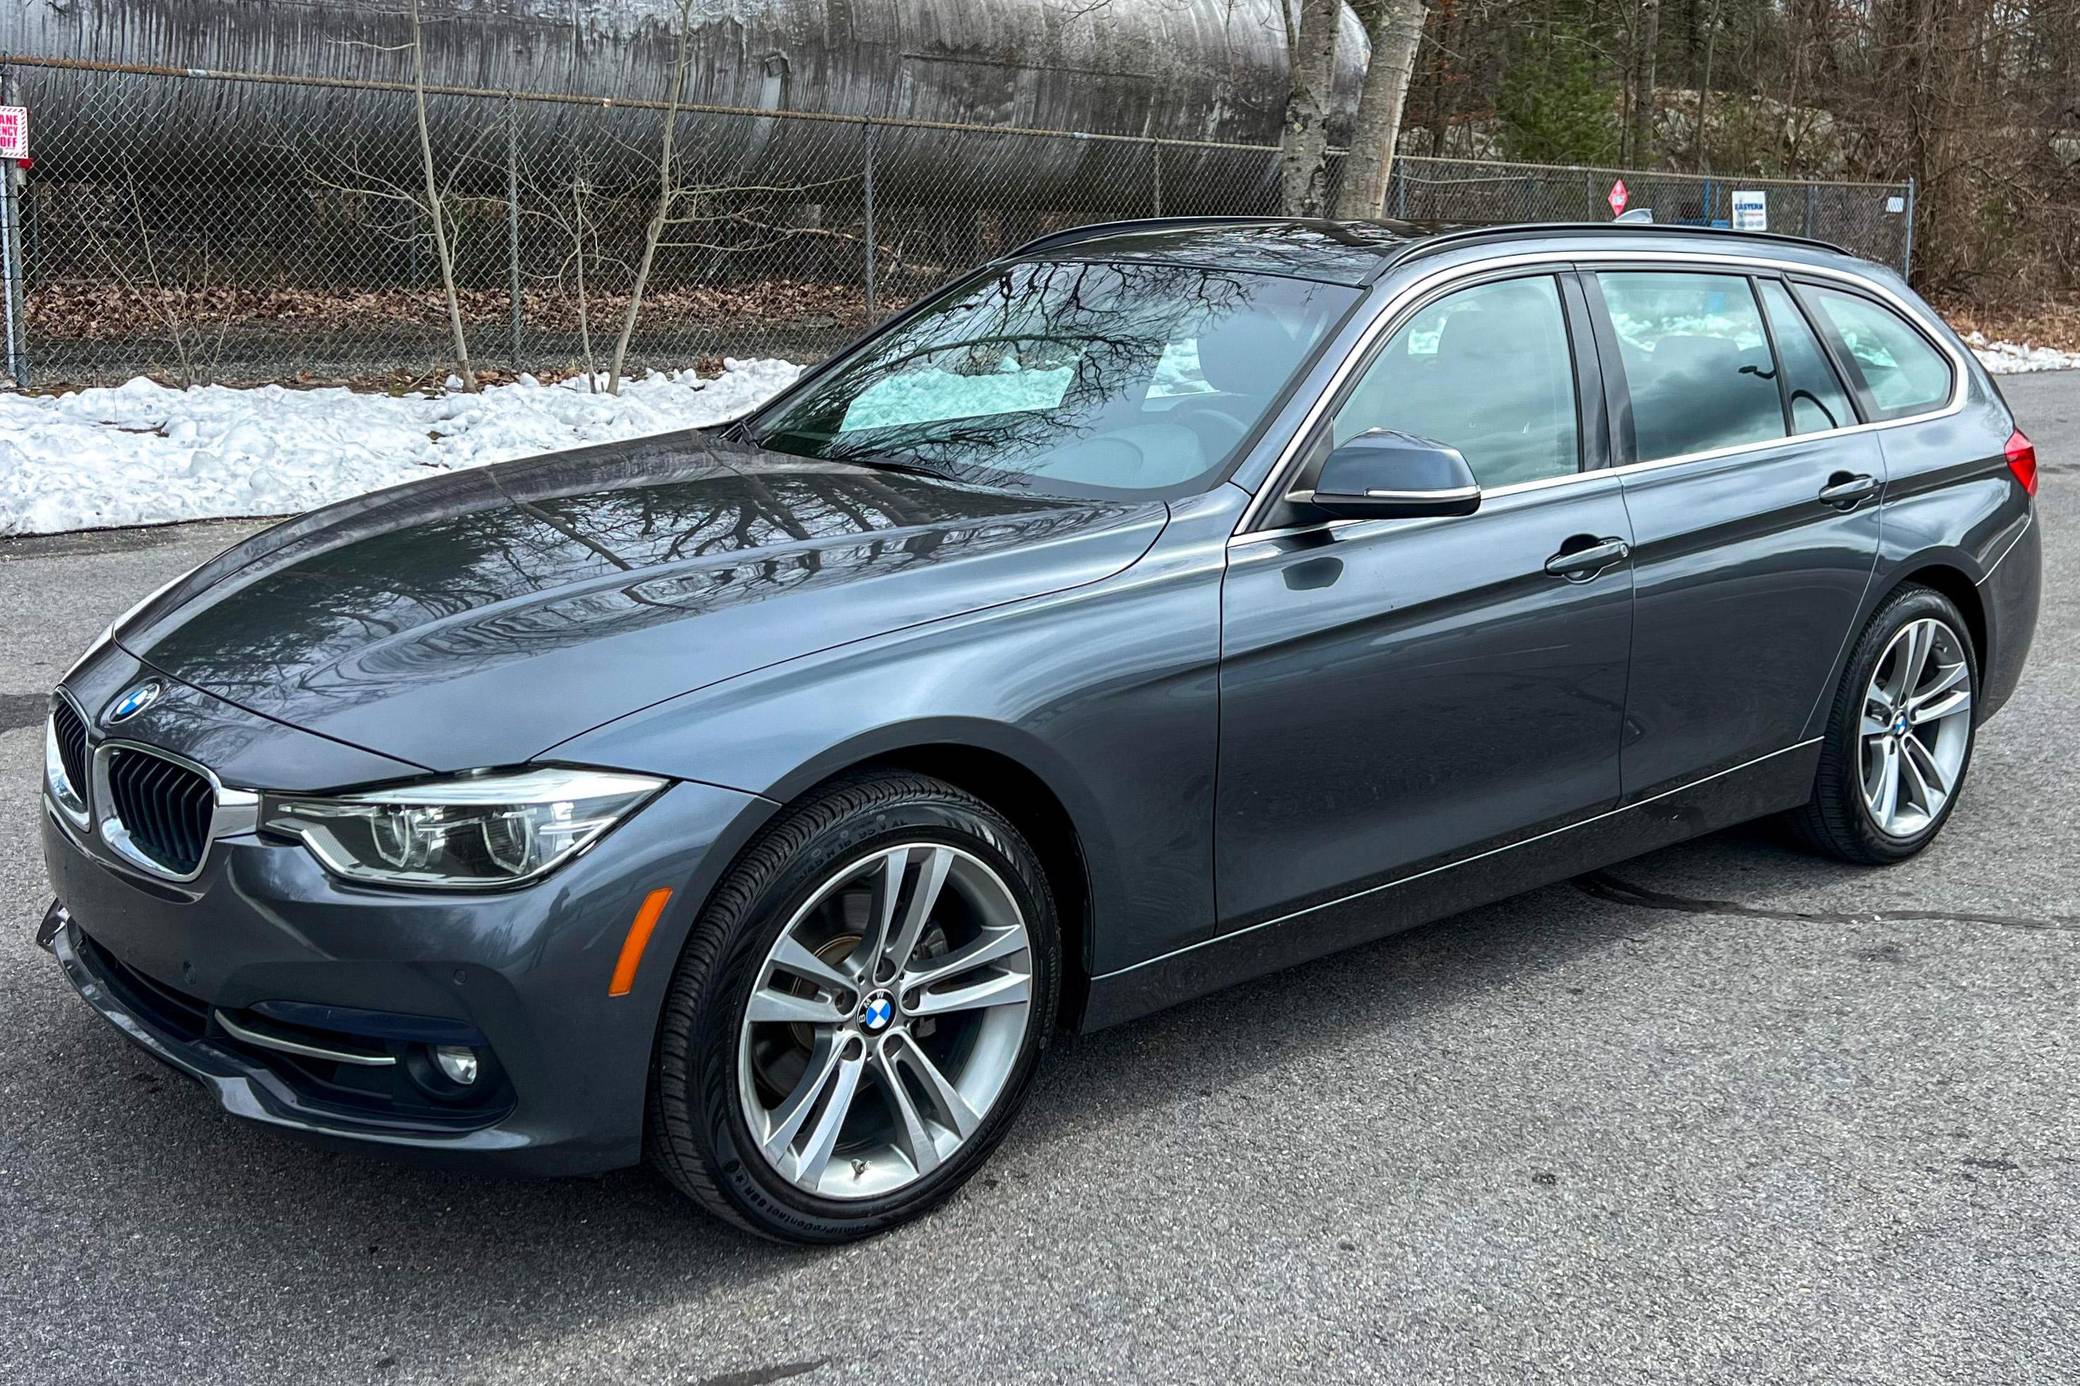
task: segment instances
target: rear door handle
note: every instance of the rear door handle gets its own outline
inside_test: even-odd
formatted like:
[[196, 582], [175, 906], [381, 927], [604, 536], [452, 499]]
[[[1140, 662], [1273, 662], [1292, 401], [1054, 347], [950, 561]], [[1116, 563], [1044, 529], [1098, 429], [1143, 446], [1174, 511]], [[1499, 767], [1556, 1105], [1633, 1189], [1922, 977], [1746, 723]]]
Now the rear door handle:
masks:
[[1852, 508], [1878, 489], [1878, 483], [1872, 475], [1863, 474], [1835, 473], [1829, 480], [1829, 484], [1818, 493], [1818, 498], [1822, 503], [1846, 509]]
[[1578, 536], [1569, 543], [1588, 540], [1584, 547], [1566, 548], [1550, 557], [1544, 564], [1547, 574], [1572, 580], [1586, 581], [1612, 565], [1623, 561], [1630, 556], [1630, 545], [1617, 537], [1594, 539], [1590, 536]]

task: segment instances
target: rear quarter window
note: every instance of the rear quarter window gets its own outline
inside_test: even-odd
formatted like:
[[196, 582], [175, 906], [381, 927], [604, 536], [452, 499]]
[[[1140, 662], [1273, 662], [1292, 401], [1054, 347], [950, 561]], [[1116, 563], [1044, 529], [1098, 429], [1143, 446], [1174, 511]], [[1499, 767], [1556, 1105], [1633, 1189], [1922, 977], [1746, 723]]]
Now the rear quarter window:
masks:
[[1835, 337], [1837, 349], [1849, 368], [1858, 376], [1872, 417], [1890, 420], [1943, 407], [1953, 391], [1952, 363], [1921, 332], [1893, 310], [1860, 295], [1842, 290], [1806, 283], [1799, 290]]

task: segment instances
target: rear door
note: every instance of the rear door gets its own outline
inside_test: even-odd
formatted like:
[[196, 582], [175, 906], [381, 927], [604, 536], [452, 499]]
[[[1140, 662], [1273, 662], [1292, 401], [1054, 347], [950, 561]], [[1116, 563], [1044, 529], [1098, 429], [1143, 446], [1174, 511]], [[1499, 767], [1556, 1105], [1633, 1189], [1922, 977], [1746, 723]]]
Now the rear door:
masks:
[[1876, 563], [1885, 460], [1873, 433], [1855, 430], [1862, 420], [1793, 294], [1773, 275], [1663, 265], [1598, 268], [1581, 276], [1594, 312], [1612, 401], [1613, 432], [1634, 539], [1635, 627], [1623, 765], [1624, 793], [1631, 799], [1758, 759], [1796, 744], [1843, 648]]
[[1277, 525], [1232, 541], [1224, 586], [1216, 870], [1222, 919], [1231, 928], [1351, 893], [1483, 846], [1581, 818], [1615, 803], [1631, 612], [1629, 536], [1618, 479], [1603, 464], [1606, 433], [1587, 312], [1570, 277], [1549, 269], [1451, 289], [1415, 311], [1387, 340], [1332, 411], [1309, 456], [1375, 427], [1417, 434], [1459, 447], [1485, 492], [1477, 512], [1459, 517]]

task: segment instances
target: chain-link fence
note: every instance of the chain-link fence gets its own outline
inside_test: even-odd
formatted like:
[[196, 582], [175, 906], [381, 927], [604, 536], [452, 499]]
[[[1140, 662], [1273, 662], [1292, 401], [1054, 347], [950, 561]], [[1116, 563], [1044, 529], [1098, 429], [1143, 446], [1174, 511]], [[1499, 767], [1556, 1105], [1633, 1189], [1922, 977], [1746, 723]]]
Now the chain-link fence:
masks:
[[[564, 95], [435, 88], [424, 99], [395, 83], [293, 80], [254, 74], [97, 69], [38, 61], [31, 95], [35, 161], [16, 210], [25, 311], [17, 381], [38, 389], [151, 375], [176, 383], [287, 381], [415, 382], [443, 377], [455, 361], [419, 138], [423, 128], [450, 249], [463, 332], [478, 369], [559, 373], [606, 368], [625, 329], [629, 368], [711, 366], [724, 356], [814, 359], [956, 271], [1051, 229], [1107, 218], [1189, 213], [1264, 214], [1275, 208], [1275, 147], [692, 107], [677, 115], [670, 209], [632, 326], [628, 309], [659, 197], [663, 107]], [[1734, 189], [1766, 191], [1769, 228], [1819, 237], [1899, 266], [1909, 253], [1903, 186], [1790, 183], [1406, 158], [1395, 166], [1386, 211], [1412, 220], [1608, 220], [1607, 191], [1620, 177], [1659, 220], [1727, 224]], [[36, 118], [36, 93], [54, 91], [49, 118]]]

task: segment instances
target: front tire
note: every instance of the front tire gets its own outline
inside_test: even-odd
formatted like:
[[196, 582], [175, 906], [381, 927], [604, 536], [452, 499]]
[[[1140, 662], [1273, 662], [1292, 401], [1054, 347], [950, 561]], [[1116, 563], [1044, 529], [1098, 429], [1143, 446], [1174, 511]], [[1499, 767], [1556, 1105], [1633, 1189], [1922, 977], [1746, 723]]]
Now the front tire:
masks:
[[1979, 672], [1968, 628], [1953, 602], [1931, 589], [1909, 584], [1890, 597], [1874, 615], [1851, 654], [1831, 710], [1812, 799], [1789, 817], [1795, 832], [1813, 848], [1851, 863], [1881, 865], [1903, 860], [1923, 850], [1943, 828], [1961, 792], [1973, 749]]
[[1013, 824], [983, 802], [937, 779], [893, 773], [838, 782], [784, 813], [729, 872], [695, 924], [666, 997], [651, 1085], [649, 1156], [672, 1183], [723, 1218], [766, 1237], [802, 1243], [833, 1243], [867, 1236], [919, 1215], [954, 1192], [987, 1158], [1020, 1106], [1055, 1016], [1059, 933], [1045, 872]]

